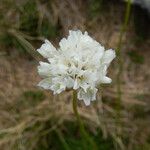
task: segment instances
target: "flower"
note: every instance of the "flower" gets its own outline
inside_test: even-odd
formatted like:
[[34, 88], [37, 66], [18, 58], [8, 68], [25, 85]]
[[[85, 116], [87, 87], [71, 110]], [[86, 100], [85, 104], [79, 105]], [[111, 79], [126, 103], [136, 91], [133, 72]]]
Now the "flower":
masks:
[[115, 52], [111, 49], [107, 50], [106, 51], [102, 45], [89, 36], [87, 32], [81, 33], [83, 32], [79, 31], [69, 31], [69, 34], [67, 38], [63, 38], [59, 43], [59, 48], [56, 49], [47, 39], [45, 42], [37, 51], [44, 57], [48, 59], [48, 62], [40, 62], [40, 65], [38, 67], [38, 72], [41, 77], [43, 77], [43, 81], [39, 82], [38, 86], [43, 87], [41, 88], [52, 90], [54, 94], [58, 94], [67, 89], [72, 89], [77, 90], [78, 94], [78, 99], [83, 100], [86, 105], [90, 105], [90, 102], [96, 100], [96, 94], [98, 90], [96, 87], [100, 84], [111, 83], [111, 79], [106, 76], [108, 67], [111, 62], [115, 57]]

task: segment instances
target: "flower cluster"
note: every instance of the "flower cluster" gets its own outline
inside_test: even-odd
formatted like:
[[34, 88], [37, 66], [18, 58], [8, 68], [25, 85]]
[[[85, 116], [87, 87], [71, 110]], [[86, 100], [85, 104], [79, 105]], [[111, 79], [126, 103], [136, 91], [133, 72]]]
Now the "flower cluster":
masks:
[[83, 32], [79, 31], [69, 31], [69, 34], [67, 38], [63, 38], [59, 43], [59, 48], [57, 49], [46, 39], [45, 42], [37, 51], [44, 57], [48, 59], [48, 62], [40, 62], [40, 65], [38, 67], [38, 73], [44, 79], [37, 85], [43, 88], [53, 90], [54, 94], [58, 94], [67, 89], [72, 89], [77, 90], [78, 94], [78, 99], [84, 101], [86, 105], [90, 105], [90, 101], [96, 100], [96, 94], [98, 90], [97, 85], [105, 83], [111, 83], [111, 79], [106, 76], [108, 67], [110, 63], [115, 57], [115, 51], [111, 50], [105, 50], [103, 46], [89, 36], [87, 32], [81, 33]]

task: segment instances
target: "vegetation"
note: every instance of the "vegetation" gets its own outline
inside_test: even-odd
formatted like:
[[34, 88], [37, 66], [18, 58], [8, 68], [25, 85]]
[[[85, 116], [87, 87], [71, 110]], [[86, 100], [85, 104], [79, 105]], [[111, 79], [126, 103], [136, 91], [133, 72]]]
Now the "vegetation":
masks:
[[[67, 34], [69, 29], [79, 29], [83, 31], [87, 30], [94, 38], [108, 48], [112, 47], [116, 50], [119, 50], [119, 59], [121, 56], [121, 74], [119, 74], [120, 82], [117, 77], [120, 61], [115, 61], [109, 71], [110, 75], [114, 82], [109, 86], [101, 86], [99, 92], [97, 99], [90, 107], [85, 107], [81, 101], [78, 102], [79, 112], [85, 125], [87, 131], [98, 147], [99, 150], [146, 150], [150, 149], [150, 133], [149, 120], [150, 109], [149, 100], [150, 96], [149, 91], [149, 82], [150, 77], [149, 66], [149, 57], [150, 53], [149, 48], [149, 38], [142, 40], [138, 37], [136, 33], [138, 29], [133, 14], [128, 11], [128, 14], [125, 14], [127, 4], [113, 0], [109, 1], [99, 0], [90, 0], [86, 1], [82, 0], [62, 0], [24, 0], [20, 1], [16, 0], [0, 0], [0, 82], [0, 149], [5, 150], [91, 150], [90, 145], [84, 141], [72, 110], [72, 91], [68, 91], [60, 95], [54, 95], [49, 91], [43, 91], [36, 86], [40, 80], [36, 68], [38, 64], [37, 61], [42, 59], [35, 50], [39, 47], [45, 38], [49, 39], [55, 45], [63, 35]], [[118, 104], [118, 83], [120, 88], [121, 97], [119, 105]], [[145, 33], [141, 33], [142, 28], [140, 28], [140, 33], [145, 36]]]

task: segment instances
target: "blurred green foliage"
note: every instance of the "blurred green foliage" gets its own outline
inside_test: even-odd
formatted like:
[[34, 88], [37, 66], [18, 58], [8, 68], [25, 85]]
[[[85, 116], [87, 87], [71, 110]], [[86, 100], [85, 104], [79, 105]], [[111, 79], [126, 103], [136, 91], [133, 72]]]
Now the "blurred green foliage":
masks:
[[60, 35], [58, 33], [59, 29], [58, 28], [60, 27], [52, 25], [50, 22], [49, 23], [47, 19], [45, 19], [41, 26], [40, 32], [40, 36], [41, 35], [45, 37], [49, 37], [54, 38], [58, 35]]
[[13, 45], [13, 41], [11, 36], [8, 34], [3, 34], [1, 35], [0, 36], [0, 44], [6, 47], [11, 47]]
[[[134, 117], [138, 119], [139, 118], [148, 118], [150, 114], [150, 108], [144, 105], [144, 106], [139, 105], [135, 105], [132, 109]], [[150, 97], [150, 95], [148, 94], [137, 94], [136, 96], [135, 94], [135, 98], [140, 101], [146, 101], [144, 102], [149, 101]]]
[[[149, 26], [150, 20], [149, 12], [145, 9], [144, 9], [141, 7], [137, 5], [136, 4], [133, 8], [133, 12], [134, 12], [133, 14], [134, 26], [136, 34], [140, 41], [141, 40], [143, 43], [144, 41], [145, 40], [149, 39], [150, 35], [150, 30]], [[143, 0], [142, 2], [144, 2]]]
[[45, 96], [43, 92], [41, 91], [27, 91], [23, 93], [23, 98], [27, 100], [30, 100], [31, 103], [33, 99], [35, 101], [33, 102], [38, 102], [45, 99]]
[[130, 56], [131, 61], [137, 64], [143, 64], [144, 62], [144, 57], [136, 52], [137, 51], [129, 51], [128, 54], [129, 58]]
[[100, 13], [102, 8], [103, 0], [89, 0], [89, 16], [92, 17], [98, 17]]
[[20, 30], [23, 31], [28, 32], [30, 35], [35, 36], [37, 35], [38, 19], [38, 11], [36, 5], [36, 1], [30, 0], [31, 1], [27, 1], [23, 6], [20, 13]]
[[[22, 45], [9, 31], [12, 29], [16, 30], [16, 31], [25, 34], [21, 36], [25, 35], [27, 39], [25, 40], [29, 40], [31, 43], [36, 44], [38, 40], [38, 38], [54, 38], [59, 35], [60, 25], [56, 22], [57, 23], [52, 22], [52, 18], [51, 20], [48, 15], [43, 14], [43, 16], [41, 16], [41, 12], [40, 12], [38, 4], [41, 5], [39, 0], [39, 4], [38, 2], [34, 0], [25, 0], [21, 2], [16, 3], [16, 0], [7, 0], [4, 2], [0, 2], [1, 5], [2, 3], [2, 9], [0, 9], [0, 45], [7, 49], [11, 48], [11, 52], [13, 48], [14, 48], [18, 50], [19, 54], [28, 55], [26, 50]], [[47, 13], [51, 14], [51, 1], [47, 1], [46, 3], [45, 1], [47, 8], [48, 6]], [[33, 43], [31, 39], [35, 39]]]
[[0, 37], [0, 45], [5, 49], [6, 49], [7, 54], [9, 55], [11, 51], [12, 53], [13, 48], [17, 49], [18, 52], [20, 56], [25, 56], [23, 57], [27, 56], [28, 58], [32, 58], [31, 57], [27, 52], [25, 48], [25, 47], [22, 46], [18, 40], [8, 33], [3, 33]]
[[[28, 1], [26, 1], [28, 2], [24, 4], [26, 5], [23, 5], [20, 15], [20, 20], [21, 18], [20, 22], [21, 22], [20, 26], [20, 30], [28, 33], [33, 36], [42, 36], [50, 38], [52, 37], [53, 38], [57, 36], [58, 34], [57, 29], [58, 31], [58, 27], [57, 25], [53, 25], [52, 22], [51, 22], [44, 16], [43, 20], [42, 20], [42, 24], [40, 25], [39, 24], [39, 19], [40, 19], [42, 18], [39, 18], [39, 12], [40, 13], [38, 9], [38, 7], [36, 3], [36, 1], [32, 0]], [[40, 28], [38, 27], [40, 26]]]
[[17, 106], [16, 109], [17, 107], [17, 111], [21, 111], [26, 108], [31, 107], [37, 106], [36, 105], [40, 102], [45, 99], [45, 93], [44, 95], [43, 91], [38, 90], [34, 91], [31, 90], [27, 91], [26, 91], [22, 93], [18, 99], [18, 100], [15, 105]]
[[150, 97], [150, 94], [138, 94], [134, 97], [137, 99], [141, 101], [145, 101], [144, 100], [148, 101]]
[[[65, 143], [70, 150], [91, 150], [91, 148], [87, 142], [86, 148], [80, 134], [79, 129], [76, 123], [77, 122], [73, 122], [69, 121], [70, 122], [64, 122], [63, 127], [59, 132], [56, 132], [55, 130], [50, 134], [49, 134], [42, 139], [39, 143], [38, 150], [50, 150], [48, 149], [57, 150], [66, 150], [65, 146], [64, 145], [64, 141], [63, 143], [60, 136], [63, 136]], [[90, 135], [94, 140], [98, 147], [98, 150], [114, 150], [113, 139], [109, 138], [106, 139], [108, 140], [103, 139], [102, 135], [101, 130], [98, 129], [95, 135], [91, 133], [87, 126], [87, 129]], [[49, 145], [45, 145], [44, 142], [49, 143]], [[58, 133], [61, 132], [61, 135]]]
[[133, 110], [133, 114], [136, 119], [141, 118], [146, 118], [147, 117], [145, 108], [141, 106], [136, 105], [138, 106], [134, 106]]
[[143, 145], [142, 145], [135, 149], [136, 150], [149, 150], [150, 148], [150, 143], [148, 143]]

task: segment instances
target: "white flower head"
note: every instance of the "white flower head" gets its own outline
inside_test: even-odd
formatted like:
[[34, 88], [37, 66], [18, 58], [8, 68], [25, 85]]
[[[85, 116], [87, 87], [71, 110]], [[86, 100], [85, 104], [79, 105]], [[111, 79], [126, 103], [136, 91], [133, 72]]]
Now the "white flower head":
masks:
[[69, 31], [69, 34], [67, 38], [63, 38], [59, 43], [59, 48], [57, 49], [46, 39], [45, 42], [37, 51], [44, 57], [48, 59], [48, 62], [40, 62], [40, 65], [38, 67], [38, 73], [44, 79], [37, 85], [43, 88], [53, 90], [54, 94], [58, 94], [67, 89], [72, 89], [77, 90], [78, 94], [78, 99], [84, 101], [86, 105], [90, 105], [90, 101], [96, 100], [96, 94], [98, 90], [96, 85], [107, 83], [111, 83], [111, 79], [106, 76], [108, 67], [111, 62], [115, 57], [115, 51], [111, 50], [105, 50], [103, 46], [99, 43], [89, 36], [87, 32], [81, 33], [83, 32], [79, 31]]

